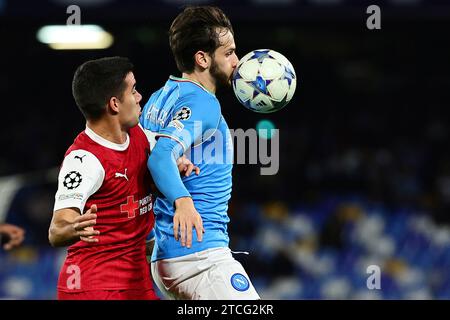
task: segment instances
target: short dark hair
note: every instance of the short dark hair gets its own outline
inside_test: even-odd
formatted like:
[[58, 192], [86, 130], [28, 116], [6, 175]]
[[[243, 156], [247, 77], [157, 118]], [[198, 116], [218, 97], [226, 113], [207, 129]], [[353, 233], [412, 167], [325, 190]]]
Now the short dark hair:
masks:
[[217, 28], [229, 30], [233, 34], [232, 26], [229, 19], [220, 8], [209, 6], [188, 6], [174, 20], [169, 30], [169, 43], [178, 68], [182, 72], [193, 72], [195, 65], [194, 54], [199, 50], [207, 52], [212, 55], [220, 45], [219, 36]]
[[76, 104], [87, 120], [97, 120], [104, 114], [106, 105], [111, 97], [115, 96], [122, 100], [124, 91], [126, 87], [125, 79], [129, 72], [133, 71], [133, 65], [128, 58], [122, 57], [106, 57], [101, 59], [91, 60], [86, 62], [79, 66], [75, 72], [72, 84], [72, 91]]

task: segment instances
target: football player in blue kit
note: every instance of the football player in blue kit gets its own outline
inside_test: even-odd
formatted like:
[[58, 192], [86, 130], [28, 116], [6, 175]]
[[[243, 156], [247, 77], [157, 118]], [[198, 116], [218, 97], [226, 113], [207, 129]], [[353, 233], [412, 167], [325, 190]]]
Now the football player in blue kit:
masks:
[[[156, 185], [162, 195], [155, 201], [155, 246], [153, 251], [151, 269], [155, 282], [165, 297], [175, 299], [260, 299], [242, 265], [233, 257], [229, 247], [227, 225], [230, 220], [227, 213], [232, 186], [233, 145], [229, 129], [221, 111], [221, 106], [215, 94], [217, 88], [231, 85], [232, 74], [238, 63], [232, 26], [226, 15], [217, 7], [204, 6], [194, 7], [190, 6], [177, 16], [169, 29], [169, 42], [181, 77], [171, 76], [161, 89], [153, 93], [143, 110], [140, 121], [148, 137], [158, 140], [147, 163]], [[180, 177], [175, 160], [184, 154], [200, 169], [200, 174]]]

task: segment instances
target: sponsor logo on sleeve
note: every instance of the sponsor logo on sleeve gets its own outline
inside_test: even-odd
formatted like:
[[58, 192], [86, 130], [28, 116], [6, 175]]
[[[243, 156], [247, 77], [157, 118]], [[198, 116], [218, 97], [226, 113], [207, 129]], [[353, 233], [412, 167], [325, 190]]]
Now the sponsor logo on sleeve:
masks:
[[79, 200], [83, 200], [83, 194], [81, 193], [72, 193], [68, 194], [61, 194], [58, 198], [58, 200], [62, 201], [70, 199]]
[[82, 155], [81, 157], [77, 155], [76, 156], [75, 154], [74, 159], [76, 159], [80, 160], [81, 163], [83, 163], [83, 158], [87, 155]]
[[168, 127], [175, 127], [178, 131], [182, 131], [184, 127], [184, 125], [178, 120], [172, 120], [168, 125]]

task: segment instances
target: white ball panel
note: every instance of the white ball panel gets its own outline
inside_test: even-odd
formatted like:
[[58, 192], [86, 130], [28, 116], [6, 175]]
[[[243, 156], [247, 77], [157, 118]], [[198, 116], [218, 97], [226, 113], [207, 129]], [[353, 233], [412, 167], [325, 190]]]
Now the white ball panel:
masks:
[[244, 102], [248, 100], [253, 96], [254, 88], [244, 80], [242, 79], [237, 79], [235, 83], [235, 90], [234, 90], [239, 99]]
[[278, 78], [282, 76], [284, 72], [284, 67], [279, 64], [276, 60], [269, 58], [267, 58], [263, 60], [263, 61], [260, 68], [260, 73], [264, 80], [270, 80]]
[[276, 101], [280, 101], [284, 99], [289, 90], [289, 86], [288, 82], [285, 78], [284, 80], [275, 80], [270, 83], [267, 87], [268, 92], [269, 92], [272, 99]]
[[238, 71], [241, 77], [246, 80], [250, 81], [254, 81], [255, 80], [259, 70], [260, 65], [257, 59], [252, 59], [243, 63], [240, 67]]

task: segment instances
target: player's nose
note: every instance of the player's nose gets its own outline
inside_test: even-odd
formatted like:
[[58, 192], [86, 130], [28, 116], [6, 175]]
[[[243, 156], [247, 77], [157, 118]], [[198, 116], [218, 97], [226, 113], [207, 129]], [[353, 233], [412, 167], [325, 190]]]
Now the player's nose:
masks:
[[142, 96], [138, 91], [137, 94], [136, 102], [139, 104], [142, 99]]

